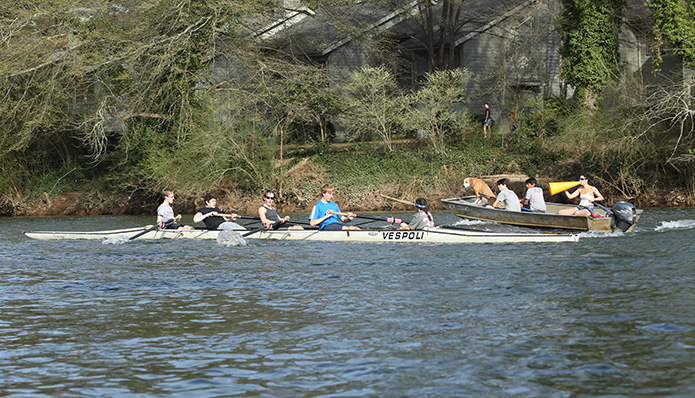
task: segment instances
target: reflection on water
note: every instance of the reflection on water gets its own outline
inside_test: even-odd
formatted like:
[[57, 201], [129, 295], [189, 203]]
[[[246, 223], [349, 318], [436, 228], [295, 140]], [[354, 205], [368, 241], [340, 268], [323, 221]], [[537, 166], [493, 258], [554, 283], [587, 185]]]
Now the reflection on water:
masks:
[[[150, 218], [126, 217], [0, 219], [4, 238], [0, 244], [0, 339], [0, 381], [4, 394], [31, 397], [67, 395], [116, 397], [147, 396], [495, 396], [571, 397], [576, 396], [694, 396], [695, 361], [695, 210], [646, 210], [633, 234], [584, 234], [578, 243], [547, 244], [443, 245], [349, 244], [318, 242], [260, 242], [249, 240], [246, 245], [206, 242], [136, 240], [117, 245], [98, 242], [46, 242], [30, 240], [20, 233], [25, 230], [88, 230], [146, 225]], [[435, 214], [438, 223], [457, 223], [453, 215]]]

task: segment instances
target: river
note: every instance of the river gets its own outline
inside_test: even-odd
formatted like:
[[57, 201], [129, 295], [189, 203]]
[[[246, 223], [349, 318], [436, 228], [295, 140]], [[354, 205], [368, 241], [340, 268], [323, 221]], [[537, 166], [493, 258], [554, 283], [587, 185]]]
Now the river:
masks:
[[[632, 234], [582, 234], [579, 242], [526, 244], [377, 244], [309, 242], [253, 242], [235, 246], [209, 241], [133, 241], [118, 245], [93, 241], [35, 241], [22, 235], [25, 230], [93, 230], [131, 227], [152, 223], [151, 217], [0, 218], [0, 342], [0, 396], [41, 397], [518, 397], [694, 397], [695, 389], [695, 209], [647, 209]], [[467, 225], [448, 213], [435, 213], [437, 223]]]

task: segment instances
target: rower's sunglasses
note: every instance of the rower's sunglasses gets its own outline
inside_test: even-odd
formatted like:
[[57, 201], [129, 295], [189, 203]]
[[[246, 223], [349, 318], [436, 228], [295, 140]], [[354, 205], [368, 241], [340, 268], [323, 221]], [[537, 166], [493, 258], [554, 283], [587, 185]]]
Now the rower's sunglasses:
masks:
[[264, 196], [265, 199], [273, 200], [276, 198], [273, 196]]
[[584, 177], [580, 177], [579, 180], [586, 180], [588, 179]]

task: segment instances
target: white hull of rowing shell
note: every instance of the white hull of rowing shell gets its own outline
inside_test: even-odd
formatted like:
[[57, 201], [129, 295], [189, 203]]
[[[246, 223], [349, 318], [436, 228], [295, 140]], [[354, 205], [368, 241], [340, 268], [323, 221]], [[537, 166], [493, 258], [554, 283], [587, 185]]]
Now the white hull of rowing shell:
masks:
[[[280, 230], [260, 231], [246, 238], [249, 239], [289, 240], [312, 241], [353, 242], [379, 242], [402, 243], [408, 242], [423, 243], [505, 243], [528, 242], [567, 242], [578, 241], [579, 235], [559, 234], [515, 234], [493, 233], [478, 231], [435, 228], [429, 231], [365, 230], [354, 231]], [[119, 230], [87, 232], [50, 232], [46, 231], [24, 232], [27, 237], [40, 240], [81, 240], [126, 239], [145, 230], [145, 227]], [[153, 230], [138, 237], [137, 239], [195, 239], [216, 240], [219, 234], [225, 231], [193, 230]], [[242, 234], [249, 231], [237, 231]]]

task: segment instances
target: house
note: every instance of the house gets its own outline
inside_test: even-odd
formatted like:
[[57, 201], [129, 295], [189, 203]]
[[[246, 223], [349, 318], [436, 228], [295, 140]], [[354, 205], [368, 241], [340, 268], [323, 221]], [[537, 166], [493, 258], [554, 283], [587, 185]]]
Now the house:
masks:
[[[554, 19], [561, 11], [561, 0], [468, 0], [453, 24], [446, 26], [439, 23], [443, 2], [403, 1], [358, 1], [349, 5], [327, 6], [315, 11], [301, 5], [300, 0], [283, 0], [280, 5], [283, 11], [274, 15], [274, 19], [254, 29], [255, 39], [267, 46], [274, 47], [325, 66], [336, 82], [342, 74], [368, 66], [387, 65], [397, 72], [400, 84], [407, 89], [417, 90], [426, 74], [436, 68], [465, 67], [471, 76], [465, 87], [466, 95], [462, 108], [474, 114], [482, 114], [485, 101], [491, 104], [494, 119], [504, 124], [508, 122], [506, 115], [511, 111], [519, 112], [525, 105], [540, 97], [552, 96], [571, 97], [574, 90], [560, 79], [561, 56], [558, 51], [560, 40]], [[629, 71], [640, 71], [647, 60], [646, 47], [626, 25], [621, 31], [621, 54]], [[432, 20], [423, 17], [421, 6], [431, 5]], [[443, 40], [442, 57], [437, 53]]]

